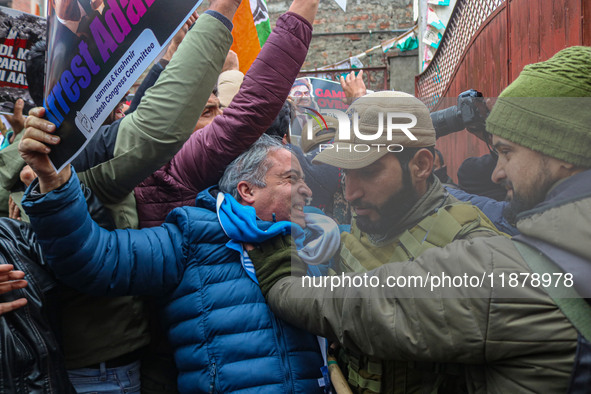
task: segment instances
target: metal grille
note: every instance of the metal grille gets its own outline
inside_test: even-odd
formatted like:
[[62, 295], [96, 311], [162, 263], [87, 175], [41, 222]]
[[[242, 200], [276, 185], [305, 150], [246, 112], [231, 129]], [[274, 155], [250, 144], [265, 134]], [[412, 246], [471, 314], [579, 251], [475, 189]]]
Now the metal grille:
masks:
[[416, 86], [416, 95], [431, 109], [435, 108], [450, 82], [454, 71], [458, 66], [464, 52], [470, 41], [481, 25], [505, 0], [458, 0], [438, 49], [426, 70], [418, 76]]

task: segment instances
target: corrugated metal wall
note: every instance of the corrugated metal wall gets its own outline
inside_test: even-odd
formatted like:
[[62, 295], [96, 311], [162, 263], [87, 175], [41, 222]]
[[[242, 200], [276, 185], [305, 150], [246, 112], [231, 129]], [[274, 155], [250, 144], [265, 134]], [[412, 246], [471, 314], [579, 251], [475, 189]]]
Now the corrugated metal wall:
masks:
[[[415, 94], [426, 102], [434, 110], [445, 108], [451, 104], [449, 98], [442, 101], [441, 97], [456, 97], [460, 93], [471, 88], [481, 91], [486, 97], [495, 97], [518, 76], [524, 65], [545, 60], [561, 49], [575, 45], [591, 45], [591, 0], [510, 0], [500, 3], [494, 0], [460, 0], [457, 4], [434, 60], [424, 72], [416, 77]], [[442, 138], [437, 143], [437, 148], [442, 151], [448, 165], [448, 173], [455, 181], [457, 169], [465, 158], [480, 155], [488, 152], [486, 145], [465, 130]], [[464, 37], [468, 26], [478, 19], [476, 14], [486, 2], [495, 7], [480, 24], [469, 39]], [[469, 43], [457, 51], [461, 56], [446, 55], [445, 51], [453, 53], [452, 43], [463, 40]]]

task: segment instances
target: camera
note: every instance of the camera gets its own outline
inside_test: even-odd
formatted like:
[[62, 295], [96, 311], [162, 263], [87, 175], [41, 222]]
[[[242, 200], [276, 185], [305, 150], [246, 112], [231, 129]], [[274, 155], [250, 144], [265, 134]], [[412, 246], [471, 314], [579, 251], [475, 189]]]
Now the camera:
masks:
[[482, 94], [474, 89], [471, 89], [462, 93], [458, 96], [457, 105], [431, 113], [431, 117], [436, 133], [437, 138], [459, 131], [466, 129], [481, 139], [486, 135], [485, 122], [489, 112]]

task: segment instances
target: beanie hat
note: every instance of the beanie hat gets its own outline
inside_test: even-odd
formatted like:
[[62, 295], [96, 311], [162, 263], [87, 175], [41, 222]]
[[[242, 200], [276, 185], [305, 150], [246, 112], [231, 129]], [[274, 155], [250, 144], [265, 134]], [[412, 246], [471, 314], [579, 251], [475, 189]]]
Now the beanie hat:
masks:
[[[417, 98], [407, 93], [395, 91], [381, 91], [366, 95], [356, 100], [347, 111], [347, 115], [354, 121], [347, 136], [340, 128], [334, 142], [330, 148], [324, 149], [314, 158], [313, 163], [322, 163], [346, 169], [357, 169], [365, 167], [373, 163], [390, 152], [396, 152], [395, 146], [406, 148], [420, 148], [434, 146], [436, 139], [435, 132], [428, 108]], [[407, 130], [417, 139], [413, 140], [400, 129], [394, 129], [391, 133], [387, 132], [388, 117], [394, 113], [398, 113], [391, 120], [392, 124], [408, 125]], [[381, 125], [381, 134], [377, 135]]]
[[501, 93], [486, 121], [486, 128], [490, 133], [551, 157], [582, 167], [591, 167], [591, 47], [574, 46], [562, 50], [546, 61], [525, 66], [519, 77]]

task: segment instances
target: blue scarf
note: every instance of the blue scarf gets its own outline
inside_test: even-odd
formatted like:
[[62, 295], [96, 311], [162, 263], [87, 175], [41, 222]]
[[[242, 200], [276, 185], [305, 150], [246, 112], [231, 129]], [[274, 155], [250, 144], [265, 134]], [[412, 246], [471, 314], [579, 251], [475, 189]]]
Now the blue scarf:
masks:
[[[286, 221], [282, 221], [274, 223], [267, 227], [268, 223], [257, 220], [255, 208], [239, 204], [231, 194], [219, 192], [217, 196], [216, 207], [218, 219], [224, 231], [230, 240], [225, 246], [240, 253], [242, 264], [250, 278], [258, 284], [253, 264], [242, 244], [247, 243], [259, 244], [268, 240], [278, 235], [286, 235], [291, 234], [297, 249], [302, 249], [305, 236], [303, 229], [297, 224]], [[262, 227], [267, 229], [260, 229], [259, 224]]]
[[[227, 247], [238, 252], [241, 257], [241, 263], [247, 274], [255, 283], [259, 284], [252, 262], [243, 246], [243, 243], [259, 244], [276, 236], [291, 234], [299, 254], [306, 263], [315, 265], [323, 262], [332, 256], [338, 249], [340, 242], [340, 236], [337, 225], [330, 218], [315, 214], [306, 214], [306, 220], [309, 226], [307, 230], [309, 242], [304, 246], [306, 236], [304, 230], [297, 224], [286, 221], [277, 222], [270, 224], [257, 219], [255, 209], [250, 206], [245, 206], [238, 203], [232, 195], [219, 192], [217, 196], [216, 205], [217, 216], [223, 230], [230, 239], [226, 244]], [[324, 361], [324, 365], [321, 369], [323, 376], [319, 381], [319, 386], [329, 388], [328, 382], [327, 351], [328, 346], [325, 338], [317, 337]]]

